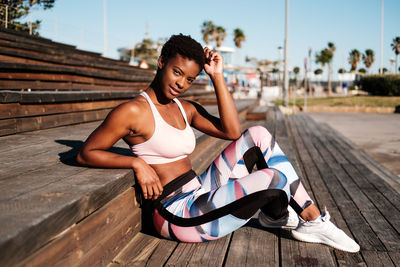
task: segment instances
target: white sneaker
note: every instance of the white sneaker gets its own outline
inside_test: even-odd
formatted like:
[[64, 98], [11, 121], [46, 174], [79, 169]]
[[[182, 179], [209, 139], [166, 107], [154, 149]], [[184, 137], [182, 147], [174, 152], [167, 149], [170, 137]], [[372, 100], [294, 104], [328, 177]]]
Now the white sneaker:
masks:
[[296, 239], [302, 241], [314, 243], [320, 243], [328, 245], [340, 250], [354, 253], [360, 251], [360, 246], [352, 239], [348, 236], [340, 229], [335, 226], [330, 220], [330, 216], [326, 209], [322, 215], [316, 219], [312, 221], [305, 221], [300, 218], [300, 222], [297, 228], [292, 231], [292, 236]]
[[299, 222], [298, 216], [294, 210], [289, 205], [288, 208], [288, 214], [278, 219], [274, 219], [266, 215], [262, 212], [260, 211], [258, 219], [259, 223], [264, 227], [271, 228], [293, 229], [297, 227]]

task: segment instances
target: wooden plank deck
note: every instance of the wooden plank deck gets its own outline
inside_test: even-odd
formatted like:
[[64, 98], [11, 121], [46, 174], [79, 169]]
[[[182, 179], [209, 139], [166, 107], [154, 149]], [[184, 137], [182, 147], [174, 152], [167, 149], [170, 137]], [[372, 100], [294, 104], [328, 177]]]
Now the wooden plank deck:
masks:
[[[151, 233], [139, 233], [129, 244], [108, 266], [256, 266], [400, 266], [399, 255], [400, 236], [398, 227], [400, 213], [399, 208], [394, 205], [400, 195], [385, 179], [386, 172], [380, 172], [380, 176], [372, 172], [358, 157], [363, 157], [358, 149], [326, 125], [319, 125], [306, 115], [296, 115], [285, 118], [280, 112], [268, 110], [267, 121], [257, 121], [252, 124], [264, 124], [270, 129], [302, 178], [307, 189], [317, 205], [322, 209], [326, 206], [330, 213], [334, 222], [350, 236], [354, 237], [361, 246], [360, 253], [348, 253], [333, 249], [325, 245], [305, 243], [294, 240], [286, 230], [262, 229], [254, 219], [244, 227], [215, 242], [196, 244], [181, 243], [162, 239]], [[380, 165], [368, 158], [376, 169]]]

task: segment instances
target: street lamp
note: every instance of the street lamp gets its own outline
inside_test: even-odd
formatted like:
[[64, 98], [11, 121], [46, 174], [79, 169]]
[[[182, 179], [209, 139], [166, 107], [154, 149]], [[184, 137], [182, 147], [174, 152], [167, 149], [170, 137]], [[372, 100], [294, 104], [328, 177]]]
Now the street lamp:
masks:
[[104, 44], [103, 56], [106, 57], [108, 56], [108, 45], [107, 28], [107, 16], [106, 18], [107, 12], [106, 8], [107, 6], [107, 0], [103, 0], [103, 46]]
[[384, 0], [381, 0], [381, 18], [380, 41], [380, 67], [379, 72], [382, 76], [383, 72], [383, 35], [384, 27], [383, 29], [384, 19]]
[[278, 61], [278, 72], [277, 70], [278, 76], [278, 81], [277, 85], [280, 86], [281, 86], [281, 77], [282, 65], [283, 61], [282, 58], [282, 53], [283, 49], [282, 46], [279, 46], [278, 49], [279, 56]]
[[285, 11], [285, 32], [284, 51], [284, 77], [283, 90], [284, 96], [283, 103], [284, 101], [284, 106], [287, 107], [289, 102], [289, 96], [288, 91], [289, 85], [289, 79], [288, 62], [289, 58], [288, 49], [288, 26], [289, 0], [286, 0]]

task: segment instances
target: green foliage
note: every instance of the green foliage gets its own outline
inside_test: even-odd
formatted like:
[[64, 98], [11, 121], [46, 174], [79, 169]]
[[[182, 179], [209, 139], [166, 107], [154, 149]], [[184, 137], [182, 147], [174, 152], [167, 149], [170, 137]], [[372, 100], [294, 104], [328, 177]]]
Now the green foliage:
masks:
[[[210, 42], [215, 41], [217, 47], [220, 47], [224, 41], [227, 35], [226, 30], [223, 26], [216, 25], [211, 21], [204, 21], [201, 27], [201, 31], [203, 38], [204, 42], [208, 45]], [[244, 32], [240, 28], [236, 28], [233, 33], [235, 45], [239, 48], [241, 48], [243, 42], [247, 41]]]
[[388, 96], [400, 96], [400, 75], [364, 75], [361, 79], [361, 86], [363, 90], [368, 92], [373, 95]]
[[339, 75], [340, 74], [346, 73], [346, 70], [344, 68], [340, 68], [338, 71]]
[[329, 64], [331, 61], [333, 57], [333, 51], [331, 49], [327, 48], [326, 48], [321, 51], [316, 53], [316, 57], [315, 55], [316, 60], [315, 60], [318, 65], [318, 63], [321, 64], [323, 66], [325, 66], [325, 64]]
[[239, 48], [243, 47], [242, 46], [242, 42], [245, 42], [246, 40], [246, 38], [243, 31], [239, 28], [235, 28], [237, 29], [234, 29], [234, 39], [233, 39], [235, 43], [235, 46]]
[[[382, 70], [382, 72], [383, 74], [389, 71], [388, 70], [388, 69], [384, 67]], [[378, 71], [380, 74], [380, 69], [381, 71], [380, 67]]]
[[216, 36], [216, 28], [217, 26], [211, 21], [204, 21], [201, 28], [201, 32], [203, 36], [203, 39], [206, 44], [207, 44], [211, 43], [209, 42], [215, 40]]
[[366, 69], [365, 68], [361, 68], [357, 71], [360, 73], [366, 74], [364, 73], [366, 73]]
[[394, 51], [396, 56], [400, 54], [400, 36], [396, 37], [393, 40], [392, 44], [391, 44], [393, 51]]
[[328, 42], [328, 48], [333, 54], [336, 50], [336, 48], [333, 42]]
[[[349, 96], [345, 97], [339, 96], [341, 97], [315, 97], [307, 99], [307, 106], [333, 106], [356, 107], [388, 107], [395, 108], [400, 102], [400, 97], [396, 96]], [[300, 107], [304, 105], [304, 98], [296, 98], [296, 104], [291, 101], [290, 105], [295, 105]], [[283, 101], [280, 99], [273, 102], [276, 104], [282, 105]]]
[[300, 71], [300, 68], [296, 66], [296, 67], [293, 68], [293, 72], [295, 73], [296, 76]]
[[393, 38], [393, 43], [391, 44], [392, 48], [395, 53], [396, 57], [396, 61], [395, 70], [397, 73], [398, 63], [398, 56], [400, 53], [400, 36]]
[[159, 42], [156, 42], [148, 38], [144, 38], [141, 42], [135, 45], [134, 52], [135, 57], [140, 61], [145, 60], [149, 64], [150, 68], [155, 69], [157, 69], [157, 60], [159, 56], [159, 48], [163, 45]]
[[219, 47], [222, 45], [222, 44], [226, 36], [227, 36], [225, 28], [221, 26], [217, 26], [216, 29], [216, 35], [215, 40], [218, 48]]
[[151, 69], [157, 69], [157, 61], [159, 56], [159, 52], [163, 44], [167, 40], [160, 38], [157, 42], [152, 40], [148, 38], [144, 38], [141, 42], [137, 43], [133, 49], [120, 48], [118, 50], [120, 53], [120, 59], [125, 61], [129, 61], [131, 57], [136, 58], [139, 62], [139, 63], [143, 60], [145, 60]]
[[319, 68], [315, 70], [314, 73], [316, 75], [321, 75], [323, 73], [323, 69]]
[[356, 49], [353, 49], [349, 54], [349, 62], [351, 65], [351, 71], [355, 71], [357, 67], [357, 64], [360, 62], [361, 58], [360, 52]]
[[371, 66], [374, 62], [375, 58], [374, 51], [372, 49], [368, 49], [364, 52], [366, 53], [362, 55], [363, 61], [366, 67], [368, 68], [372, 67]]
[[[45, 10], [53, 7], [56, 0], [0, 0], [0, 18], [5, 21], [6, 13], [6, 6], [8, 6], [8, 28], [13, 29], [19, 31], [29, 32], [30, 28], [28, 22], [22, 23], [20, 20], [25, 18], [29, 13], [30, 9], [35, 8], [41, 8]], [[32, 21], [32, 33], [37, 36], [39, 35], [38, 31], [40, 24], [41, 20]], [[2, 26], [4, 26], [4, 22], [2, 22]]]

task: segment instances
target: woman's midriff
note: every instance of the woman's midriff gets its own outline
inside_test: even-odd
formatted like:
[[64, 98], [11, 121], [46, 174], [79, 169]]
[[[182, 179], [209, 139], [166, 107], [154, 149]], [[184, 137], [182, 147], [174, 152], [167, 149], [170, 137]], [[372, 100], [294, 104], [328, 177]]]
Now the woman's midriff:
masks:
[[192, 166], [190, 161], [188, 157], [181, 159], [180, 160], [169, 163], [161, 164], [152, 164], [151, 166], [159, 176], [162, 186], [166, 185], [177, 177], [191, 170]]

